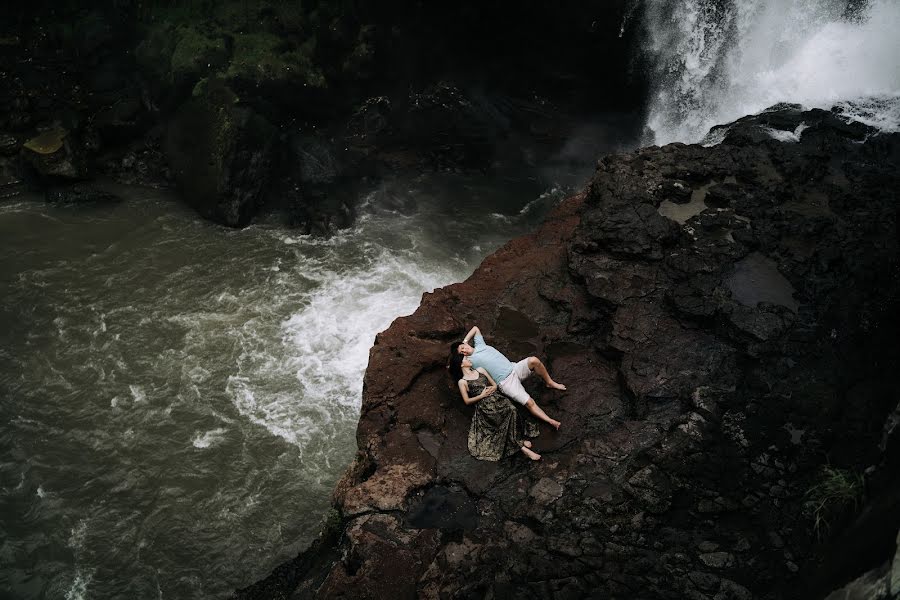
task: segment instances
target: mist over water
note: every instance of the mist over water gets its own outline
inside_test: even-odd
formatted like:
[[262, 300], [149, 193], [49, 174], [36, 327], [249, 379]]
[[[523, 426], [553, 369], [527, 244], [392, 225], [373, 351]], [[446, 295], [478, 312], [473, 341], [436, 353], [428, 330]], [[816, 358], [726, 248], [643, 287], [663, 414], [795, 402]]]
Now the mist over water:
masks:
[[163, 193], [133, 188], [119, 188], [126, 201], [114, 206], [54, 206], [29, 198], [0, 205], [0, 283], [5, 299], [0, 312], [0, 592], [19, 598], [218, 598], [261, 577], [305, 547], [318, 531], [333, 485], [354, 454], [363, 374], [375, 334], [417, 307], [423, 292], [466, 278], [483, 258], [507, 240], [535, 227], [562, 193], [543, 193], [535, 182], [432, 175], [380, 184], [366, 193], [357, 225], [326, 239], [300, 235], [273, 220], [233, 231], [206, 222]]
[[878, 0], [852, 5], [844, 0], [654, 0], [645, 4], [643, 47], [653, 66], [653, 89], [649, 104], [648, 126], [654, 133], [653, 143], [700, 142], [710, 128], [762, 110], [779, 102], [799, 103], [807, 107], [831, 108], [837, 104], [845, 116], [892, 132], [900, 129], [900, 17], [900, 1]]

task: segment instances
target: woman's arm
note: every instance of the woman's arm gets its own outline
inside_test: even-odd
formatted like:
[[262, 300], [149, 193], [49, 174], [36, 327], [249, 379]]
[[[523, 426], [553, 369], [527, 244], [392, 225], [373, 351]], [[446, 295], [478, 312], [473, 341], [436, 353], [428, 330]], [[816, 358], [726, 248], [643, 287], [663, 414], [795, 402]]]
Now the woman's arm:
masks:
[[469, 397], [468, 392], [468, 384], [464, 380], [460, 380], [458, 384], [463, 401], [467, 405], [473, 404], [488, 396], [494, 391], [487, 387], [483, 393], [473, 397]]
[[463, 340], [463, 342], [468, 344], [472, 338], [476, 335], [481, 335], [480, 329], [476, 326], [472, 326], [474, 327], [468, 332]]
[[496, 391], [498, 386], [491, 376], [487, 370], [481, 367], [476, 370], [484, 375], [485, 375], [488, 380], [490, 385], [484, 390], [488, 395], [492, 394]]

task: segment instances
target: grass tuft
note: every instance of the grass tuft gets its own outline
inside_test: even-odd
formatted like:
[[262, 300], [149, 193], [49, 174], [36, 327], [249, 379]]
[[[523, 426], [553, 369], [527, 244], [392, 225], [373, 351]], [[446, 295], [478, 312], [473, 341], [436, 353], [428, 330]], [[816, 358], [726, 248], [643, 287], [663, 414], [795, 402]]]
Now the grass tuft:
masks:
[[864, 484], [862, 476], [853, 472], [836, 468], [826, 464], [822, 470], [821, 479], [805, 493], [813, 522], [813, 529], [819, 539], [823, 539], [830, 534], [835, 524], [844, 517], [857, 512], [864, 499]]

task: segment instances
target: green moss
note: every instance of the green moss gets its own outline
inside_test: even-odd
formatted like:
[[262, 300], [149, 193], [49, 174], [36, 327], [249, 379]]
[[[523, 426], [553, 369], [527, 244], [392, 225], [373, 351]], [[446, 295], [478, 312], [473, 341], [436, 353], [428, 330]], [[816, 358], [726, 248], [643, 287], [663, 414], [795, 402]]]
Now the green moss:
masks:
[[326, 83], [323, 74], [314, 64], [311, 58], [314, 48], [314, 39], [297, 48], [289, 48], [278, 36], [268, 33], [237, 34], [234, 39], [234, 50], [231, 62], [226, 72], [227, 77], [263, 82], [272, 81], [297, 81], [315, 87], [324, 87]]
[[227, 51], [224, 39], [220, 36], [209, 36], [191, 27], [183, 26], [178, 28], [177, 35], [177, 42], [171, 57], [171, 71], [174, 78], [193, 76], [223, 67], [227, 62]]
[[215, 108], [235, 104], [239, 102], [238, 96], [227, 86], [223, 80], [217, 77], [208, 78], [204, 77], [197, 82], [193, 88], [192, 93], [192, 97], [203, 100], [206, 104]]
[[213, 122], [211, 156], [214, 162], [217, 172], [222, 173], [225, 167], [226, 158], [232, 153], [237, 133], [237, 129], [234, 122], [234, 111], [233, 106], [237, 100], [236, 95], [219, 79], [206, 80], [202, 93], [202, 100], [213, 117]]
[[327, 537], [340, 533], [343, 527], [343, 519], [340, 512], [337, 509], [333, 508], [327, 513], [322, 529], [322, 533], [323, 537]]
[[300, 2], [274, 2], [274, 10], [275, 16], [282, 29], [286, 31], [294, 31], [301, 32], [308, 29], [308, 22], [304, 11]]
[[143, 39], [135, 49], [135, 56], [138, 63], [143, 69], [153, 74], [158, 79], [168, 79], [170, 72], [172, 55], [177, 40], [175, 28], [169, 22], [150, 26], [146, 29]]
[[360, 28], [353, 48], [343, 63], [342, 68], [347, 73], [359, 74], [364, 71], [371, 63], [374, 56], [374, 48], [370, 41], [374, 34], [374, 26], [368, 25]]
[[[206, 76], [217, 75], [251, 84], [280, 82], [323, 88], [328, 85], [323, 71], [315, 61], [318, 31], [333, 41], [338, 32], [336, 15], [343, 15], [350, 9], [343, 2], [307, 3], [296, 0], [231, 0], [216, 2], [209, 0], [193, 0], [187, 3], [155, 4], [148, 9], [150, 23], [146, 35], [136, 51], [142, 67], [156, 75], [157, 79], [193, 83]], [[346, 61], [345, 69], [355, 72], [364, 68], [373, 54], [368, 32], [358, 34], [354, 31], [346, 42], [346, 48], [352, 55], [348, 57], [337, 57], [337, 66]]]
[[201, 98], [205, 96], [208, 82], [208, 78], [204, 77], [197, 82], [192, 89], [191, 97], [195, 98]]
[[258, 7], [264, 3], [243, 1], [235, 2], [226, 2], [218, 2], [210, 13], [213, 21], [225, 29], [236, 31], [240, 29], [246, 30], [249, 25], [255, 23], [255, 18], [258, 12]]

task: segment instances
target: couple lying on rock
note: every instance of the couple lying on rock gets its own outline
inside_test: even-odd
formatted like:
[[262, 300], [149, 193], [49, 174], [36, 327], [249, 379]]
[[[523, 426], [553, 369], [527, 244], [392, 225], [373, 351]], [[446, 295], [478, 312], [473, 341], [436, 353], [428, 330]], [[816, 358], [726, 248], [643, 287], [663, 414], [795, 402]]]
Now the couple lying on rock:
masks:
[[565, 386], [554, 381], [541, 361], [533, 355], [514, 364], [492, 346], [486, 344], [478, 326], [471, 329], [461, 343], [455, 341], [451, 346], [451, 355], [448, 367], [452, 378], [456, 380], [464, 402], [468, 405], [475, 403], [476, 407], [468, 437], [468, 449], [476, 459], [495, 461], [520, 451], [533, 460], [540, 460], [542, 456], [531, 450], [532, 444], [524, 438], [538, 436], [537, 424], [531, 419], [524, 420], [511, 401], [521, 404], [535, 417], [548, 423], [556, 429], [560, 428], [560, 422], [549, 417], [537, 404], [523, 387], [522, 381], [536, 371], [548, 388], [566, 390]]

